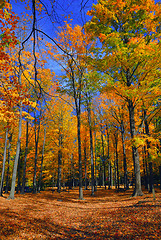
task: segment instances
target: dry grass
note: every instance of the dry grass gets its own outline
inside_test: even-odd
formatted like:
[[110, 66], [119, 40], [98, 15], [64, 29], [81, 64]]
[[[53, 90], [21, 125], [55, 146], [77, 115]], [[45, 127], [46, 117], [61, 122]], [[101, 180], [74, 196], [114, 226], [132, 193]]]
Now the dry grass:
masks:
[[78, 198], [78, 189], [60, 193], [48, 191], [45, 191], [39, 194], [28, 193], [24, 195], [17, 194], [15, 200], [7, 200], [7, 194], [0, 198], [0, 239], [3, 240], [13, 239], [11, 240], [28, 239], [109, 239], [161, 239], [161, 191], [157, 189], [156, 198], [154, 202], [152, 194], [145, 193], [142, 197], [131, 198], [132, 189], [125, 192], [117, 193], [113, 190], [104, 190], [99, 188], [94, 197], [90, 197], [90, 190], [84, 191], [84, 196], [85, 200], [81, 201]]

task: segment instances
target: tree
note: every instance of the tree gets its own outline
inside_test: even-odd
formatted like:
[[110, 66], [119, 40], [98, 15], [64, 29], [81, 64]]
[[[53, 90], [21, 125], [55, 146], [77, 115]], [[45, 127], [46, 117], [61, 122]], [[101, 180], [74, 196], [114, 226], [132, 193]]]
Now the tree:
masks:
[[91, 167], [91, 185], [92, 191], [91, 195], [94, 196], [95, 179], [94, 178], [94, 153], [93, 136], [93, 132], [92, 113], [92, 98], [96, 95], [96, 91], [98, 91], [101, 80], [101, 76], [95, 71], [91, 71], [89, 69], [87, 74], [84, 74], [84, 87], [83, 91], [84, 97], [84, 103], [86, 107], [88, 115], [88, 121], [90, 137], [90, 149]]
[[[83, 33], [83, 28], [77, 25], [73, 29], [70, 24], [66, 24], [59, 34], [57, 40], [60, 44], [58, 45], [65, 51], [62, 53], [58, 53], [54, 56], [59, 62], [63, 68], [65, 72], [65, 76], [63, 76], [63, 87], [66, 92], [74, 98], [76, 112], [77, 120], [77, 128], [78, 144], [79, 166], [79, 198], [83, 200], [82, 179], [82, 167], [81, 144], [81, 136], [80, 132], [81, 122], [81, 118], [82, 96], [83, 84], [84, 75], [86, 71], [86, 61], [85, 61], [87, 54], [87, 50], [91, 44], [91, 42], [87, 33]], [[66, 82], [66, 87], [65, 85]]]
[[108, 74], [108, 87], [111, 87], [118, 95], [122, 97], [127, 104], [129, 115], [130, 132], [131, 134], [133, 155], [135, 174], [135, 189], [134, 196], [142, 195], [141, 185], [140, 168], [139, 156], [137, 144], [135, 142], [136, 131], [135, 114], [136, 106], [142, 98], [147, 95], [152, 95], [154, 90], [160, 86], [159, 80], [160, 70], [160, 33], [157, 31], [160, 25], [160, 5], [151, 0], [137, 1], [125, 0], [127, 1], [118, 0], [120, 1], [112, 0], [106, 1], [100, 0], [89, 13], [89, 15], [93, 16], [91, 21], [85, 27], [96, 37], [98, 37], [102, 44], [102, 56], [98, 61], [94, 61], [98, 69]]
[[3, 165], [1, 179], [0, 190], [0, 194], [2, 197], [3, 191], [3, 185], [4, 179], [5, 167], [6, 159], [7, 147], [8, 133], [8, 127], [6, 128], [5, 141], [4, 153], [3, 158]]
[[[127, 111], [126, 104], [118, 95], [113, 92], [110, 95], [110, 92], [106, 92], [106, 93], [101, 94], [102, 101], [102, 105], [105, 110], [104, 111], [106, 112], [108, 121], [112, 127], [113, 124], [112, 123], [116, 124], [118, 129], [119, 130], [121, 134], [122, 146], [123, 157], [124, 175], [124, 188], [127, 189], [129, 188], [128, 184], [127, 167], [127, 163], [125, 139], [126, 135], [128, 122], [127, 121], [128, 115]], [[112, 120], [111, 118], [112, 116]]]
[[[19, 121], [18, 136], [17, 143], [16, 154], [14, 164], [12, 178], [11, 189], [10, 194], [8, 199], [14, 199], [15, 186], [16, 182], [17, 169], [19, 157], [20, 151], [21, 138], [22, 126], [22, 100], [20, 100], [19, 115]], [[20, 85], [21, 87], [21, 68], [18, 74], [18, 82]], [[20, 97], [22, 93], [22, 92], [21, 90], [20, 93]]]

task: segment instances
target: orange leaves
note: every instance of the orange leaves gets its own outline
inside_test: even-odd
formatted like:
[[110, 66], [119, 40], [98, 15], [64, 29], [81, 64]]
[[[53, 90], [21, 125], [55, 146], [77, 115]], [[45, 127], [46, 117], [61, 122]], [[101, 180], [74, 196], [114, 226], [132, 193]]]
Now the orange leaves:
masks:
[[6, 200], [5, 198], [1, 198], [0, 207], [1, 207], [0, 230], [0, 234], [2, 238], [9, 240], [12, 234], [12, 239], [72, 239], [92, 239], [96, 240], [103, 239], [156, 239], [160, 239], [160, 223], [161, 219], [160, 214], [160, 200], [161, 194], [159, 189], [154, 203], [151, 194], [145, 192], [145, 195], [139, 199], [134, 198], [130, 198], [132, 193], [131, 189], [127, 191], [125, 196], [123, 193], [116, 193], [113, 189], [109, 190], [97, 189], [96, 196], [92, 198], [89, 191], [84, 191], [85, 199], [81, 203], [78, 199], [78, 190], [70, 190], [70, 192], [64, 191], [60, 193], [48, 191], [44, 191], [36, 195], [29, 193], [23, 195], [18, 194], [18, 199], [11, 202]]
[[5, 8], [8, 8], [6, 9], [11, 10], [12, 8], [12, 6], [9, 2], [5, 1]]
[[65, 25], [60, 33], [58, 33], [58, 39], [57, 39], [61, 44], [61, 45], [63, 49], [63, 45], [67, 51], [72, 54], [76, 53], [81, 56], [82, 55], [86, 53], [86, 48], [89, 44], [90, 46], [90, 36], [87, 34], [85, 32], [84, 34], [81, 26], [77, 25], [74, 28], [70, 25], [72, 24], [65, 23]]
[[105, 41], [107, 38], [108, 37], [104, 34], [100, 33], [99, 37], [101, 42]]

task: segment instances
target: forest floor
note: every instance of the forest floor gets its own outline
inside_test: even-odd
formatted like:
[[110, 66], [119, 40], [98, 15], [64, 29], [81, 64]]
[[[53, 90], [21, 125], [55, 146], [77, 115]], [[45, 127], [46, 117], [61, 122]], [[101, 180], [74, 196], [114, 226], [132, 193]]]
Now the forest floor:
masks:
[[46, 191], [37, 194], [27, 193], [24, 195], [16, 194], [14, 200], [7, 200], [8, 195], [4, 193], [4, 197], [0, 197], [0, 240], [37, 239], [35, 240], [44, 239], [93, 239], [135, 239], [161, 239], [161, 192], [158, 188], [156, 191], [156, 200], [153, 200], [153, 195], [144, 191], [144, 195], [140, 197], [130, 197], [132, 193], [132, 189], [125, 192], [118, 193], [114, 190], [105, 190], [99, 187], [94, 197], [90, 196], [91, 192], [88, 190], [84, 191], [84, 200], [78, 200], [78, 189], [67, 191], [62, 191], [60, 194], [56, 192]]

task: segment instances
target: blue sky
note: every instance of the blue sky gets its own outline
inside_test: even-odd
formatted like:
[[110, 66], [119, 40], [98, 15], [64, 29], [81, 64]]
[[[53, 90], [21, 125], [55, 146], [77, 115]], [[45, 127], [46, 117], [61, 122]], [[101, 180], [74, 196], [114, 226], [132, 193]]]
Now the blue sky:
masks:
[[[67, 20], [66, 17], [67, 16], [71, 15], [69, 16], [74, 20], [72, 21], [73, 25], [77, 24], [82, 25], [88, 20], [90, 19], [90, 17], [86, 15], [86, 12], [92, 8], [93, 3], [97, 3], [97, 0], [50, 0], [41, 0], [45, 5], [49, 12], [50, 14], [52, 11], [52, 17], [47, 16], [43, 13], [39, 16], [37, 16], [39, 28], [49, 35], [52, 38], [56, 36], [54, 32], [58, 30], [58, 26], [64, 25], [64, 21]], [[14, 1], [16, 0], [10, 0], [11, 5], [12, 3], [12, 8], [14, 12], [20, 16], [23, 12], [27, 12], [27, 13], [32, 15], [32, 11], [26, 11], [25, 8], [26, 4], [25, 3], [20, 1], [21, 0]], [[50, 67], [53, 66], [53, 71], [60, 69], [61, 68], [55, 65], [57, 64], [50, 63]], [[50, 2], [54, 2], [53, 5], [53, 13], [52, 10], [52, 6]], [[28, 30], [31, 31], [31, 26], [32, 25], [28, 26]], [[161, 1], [155, 0], [155, 2], [159, 2]], [[31, 0], [29, 1], [32, 2]]]
[[[42, 30], [52, 38], [55, 38], [56, 36], [55, 32], [58, 31], [58, 27], [65, 24], [63, 22], [67, 20], [66, 16], [71, 16], [69, 17], [73, 19], [72, 23], [73, 25], [77, 24], [82, 25], [88, 20], [90, 19], [90, 17], [86, 15], [86, 12], [92, 8], [93, 3], [97, 3], [97, 0], [54, 0], [56, 1], [52, 0], [43, 0], [41, 1], [45, 4], [50, 14], [52, 11], [52, 16], [50, 17], [46, 15], [42, 12], [41, 16], [37, 15], [38, 25], [40, 30], [41, 29]], [[12, 8], [13, 12], [14, 12], [20, 16], [24, 12], [25, 12], [30, 15], [31, 14], [32, 15], [31, 11], [25, 9], [26, 4], [25, 3], [20, 1], [21, 0], [14, 1], [16, 0], [10, 0], [11, 5], [12, 3]], [[60, 73], [60, 66], [58, 66], [55, 62], [53, 65], [53, 61], [48, 61], [48, 67], [54, 71], [58, 74]], [[30, 32], [32, 28], [31, 24], [29, 27], [28, 25], [28, 31]], [[52, 6], [50, 2], [54, 2], [53, 5], [53, 13], [52, 10]], [[31, 0], [29, 1], [32, 2]]]
[[[52, 16], [52, 17], [45, 16], [43, 12], [41, 16], [38, 16], [39, 21], [38, 22], [39, 25], [48, 32], [51, 33], [60, 25], [62, 24], [63, 26], [63, 21], [67, 20], [66, 17], [67, 16], [71, 15], [70, 16], [73, 20], [73, 24], [77, 24], [82, 25], [90, 18], [86, 15], [86, 12], [92, 8], [92, 4], [97, 2], [97, 0], [51, 0], [53, 1], [46, 0], [42, 0], [42, 2], [46, 4], [45, 5], [50, 13], [52, 12], [52, 6], [49, 2], [54, 2], [53, 4], [54, 10]], [[25, 10], [25, 3], [18, 0], [16, 3], [15, 0], [10, 0], [11, 5], [12, 3], [12, 8], [14, 12], [20, 16], [23, 12], [27, 11], [29, 15], [31, 12]], [[51, 20], [54, 21], [54, 24], [51, 24]], [[44, 18], [40, 20], [40, 17]]]
[[[50, 14], [51, 12], [52, 6], [50, 2], [54, 2], [53, 4], [54, 10], [51, 18], [46, 16], [42, 13], [42, 16], [38, 16], [39, 21], [38, 22], [39, 26], [46, 32], [50, 34], [54, 33], [57, 27], [61, 25], [66, 19], [65, 17], [69, 15], [73, 20], [73, 24], [77, 24], [82, 25], [88, 20], [89, 20], [89, 16], [86, 15], [86, 12], [92, 8], [92, 4], [97, 2], [97, 0], [47, 0], [43, 0], [41, 1], [45, 4]], [[21, 0], [14, 1], [16, 0], [9, 0], [12, 5], [13, 11], [20, 16], [25, 11], [25, 3], [20, 1]], [[54, 21], [54, 24], [51, 24], [51, 20]], [[155, 0], [155, 2], [160, 2], [159, 0]], [[32, 13], [28, 11], [29, 16]], [[40, 17], [44, 17], [41, 20]]]

